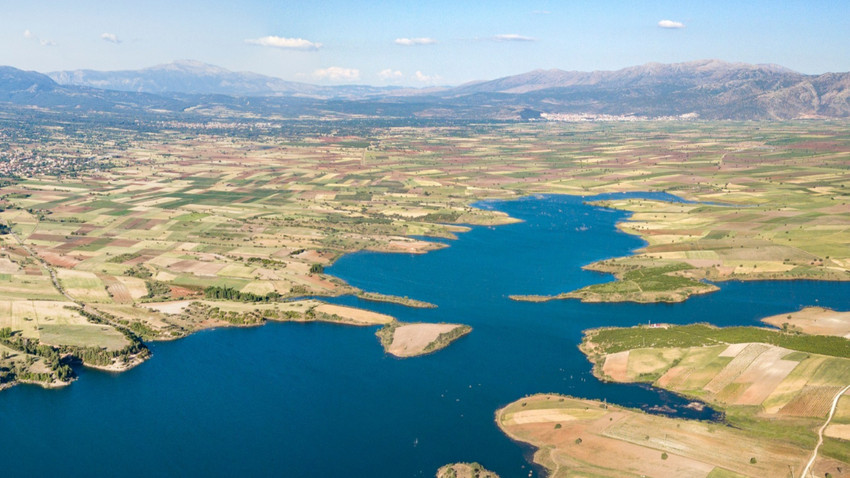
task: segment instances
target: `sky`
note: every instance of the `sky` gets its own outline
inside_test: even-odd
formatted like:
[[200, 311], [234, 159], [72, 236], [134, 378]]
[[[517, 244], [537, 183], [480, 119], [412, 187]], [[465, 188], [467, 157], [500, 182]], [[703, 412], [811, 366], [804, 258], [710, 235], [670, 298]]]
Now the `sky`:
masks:
[[111, 70], [137, 69], [189, 58], [236, 71], [250, 71], [289, 80], [321, 84], [357, 84], [422, 86], [459, 84], [470, 81], [492, 79], [538, 69], [611, 70], [653, 62], [670, 63], [712, 58], [733, 62], [778, 64], [806, 74], [850, 71], [850, 1], [721, 0], [693, 1], [609, 0], [513, 1], [356, 1], [217, 0], [0, 0], [0, 64], [43, 72], [80, 69]]

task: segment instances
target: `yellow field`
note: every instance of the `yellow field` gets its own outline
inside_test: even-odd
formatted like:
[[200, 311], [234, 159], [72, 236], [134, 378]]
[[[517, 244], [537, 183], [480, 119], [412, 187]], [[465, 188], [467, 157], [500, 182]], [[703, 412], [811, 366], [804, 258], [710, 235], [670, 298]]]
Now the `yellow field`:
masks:
[[0, 328], [9, 327], [14, 332], [20, 332], [23, 337], [38, 339], [41, 343], [58, 346], [62, 345], [103, 347], [109, 350], [120, 350], [129, 343], [123, 335], [110, 326], [93, 324], [74, 310], [68, 308], [77, 306], [73, 302], [43, 301], [30, 301], [22, 300], [14, 301], [2, 300], [0, 304]]
[[815, 335], [832, 335], [850, 338], [850, 312], [841, 312], [819, 307], [808, 307], [799, 311], [765, 318], [761, 321], [776, 327], [799, 331], [803, 333]]
[[548, 469], [553, 478], [588, 476], [625, 477], [643, 476], [712, 477], [719, 473], [735, 473], [739, 476], [750, 477], [785, 476], [789, 467], [800, 470], [808, 456], [808, 450], [779, 439], [771, 439], [719, 424], [673, 419], [625, 409], [600, 402], [553, 395], [536, 395], [518, 400], [497, 412], [496, 421], [500, 428], [513, 439], [527, 443], [538, 449], [533, 460]]
[[839, 389], [850, 382], [850, 359], [839, 358], [800, 353], [772, 345], [751, 343], [675, 349], [635, 349], [606, 356], [600, 370], [610, 379], [623, 382], [645, 381], [649, 378], [660, 387], [688, 395], [696, 396], [705, 401], [726, 406], [757, 406], [765, 416], [783, 415], [814, 418], [826, 416], [828, 402]]

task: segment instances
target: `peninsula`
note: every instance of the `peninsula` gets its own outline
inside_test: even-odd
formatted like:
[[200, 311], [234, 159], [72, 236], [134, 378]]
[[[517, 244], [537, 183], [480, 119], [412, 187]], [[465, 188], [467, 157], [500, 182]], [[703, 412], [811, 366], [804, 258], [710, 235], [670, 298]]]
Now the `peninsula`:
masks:
[[[423, 128], [360, 126], [340, 129], [321, 123], [309, 123], [309, 134], [288, 123], [263, 124], [250, 131], [245, 117], [210, 132], [199, 122], [146, 124], [150, 132], [140, 137], [134, 129], [75, 122], [63, 116], [34, 115], [23, 132], [16, 111], [6, 111], [0, 119], [11, 148], [2, 155], [9, 169], [0, 186], [0, 242], [0, 298], [10, 312], [0, 316], [0, 329], [8, 327], [16, 360], [0, 363], [6, 385], [22, 380], [54, 384], [70, 378], [58, 369], [69, 360], [120, 370], [146, 359], [145, 341], [177, 339], [199, 329], [227, 325], [253, 325], [285, 313], [284, 301], [306, 297], [358, 294], [363, 298], [425, 308], [423, 301], [362, 292], [323, 271], [343, 254], [363, 250], [419, 254], [446, 246], [427, 237], [450, 239], [477, 224], [491, 226], [516, 222], [504, 213], [470, 206], [478, 200], [550, 193], [581, 195], [635, 191], [667, 191], [688, 202], [627, 198], [596, 200], [594, 206], [631, 212], [619, 229], [646, 239], [647, 245], [629, 256], [602, 260], [587, 267], [612, 274], [616, 280], [562, 295], [589, 301], [677, 301], [716, 289], [710, 282], [730, 280], [850, 280], [850, 242], [846, 228], [850, 215], [846, 192], [847, 126], [839, 123], [670, 123], [657, 135], [658, 123], [596, 124], [494, 124]], [[38, 156], [42, 170], [26, 168]], [[172, 302], [156, 310], [147, 305]]]
[[[594, 375], [605, 380], [624, 383], [643, 382], [707, 403], [725, 413], [723, 423], [708, 423], [650, 415], [596, 401], [550, 395], [538, 395], [519, 400], [497, 412], [497, 423], [509, 436], [539, 448], [533, 459], [559, 477], [578, 472], [614, 476], [648, 475], [727, 476], [780, 476], [790, 471], [795, 476], [810, 468], [819, 476], [839, 476], [850, 464], [848, 424], [850, 413], [850, 340], [838, 335], [805, 335], [785, 325], [782, 330], [747, 327], [718, 328], [702, 324], [681, 326], [661, 325], [651, 327], [607, 328], [586, 331], [580, 348], [593, 364]], [[805, 309], [791, 317], [831, 317], [830, 324], [839, 335], [850, 322], [850, 314], [822, 310]]]

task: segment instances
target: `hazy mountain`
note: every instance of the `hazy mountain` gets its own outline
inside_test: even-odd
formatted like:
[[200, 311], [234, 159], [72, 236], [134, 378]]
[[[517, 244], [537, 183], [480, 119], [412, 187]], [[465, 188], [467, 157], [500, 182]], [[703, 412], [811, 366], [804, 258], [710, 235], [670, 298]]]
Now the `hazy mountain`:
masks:
[[25, 71], [10, 67], [0, 67], [0, 102], [24, 106], [36, 106], [48, 108], [73, 109], [77, 111], [124, 111], [140, 109], [172, 110], [177, 111], [189, 106], [178, 100], [155, 95], [113, 91], [84, 87], [60, 85], [46, 75], [31, 71]]
[[353, 85], [328, 87], [290, 81], [248, 72], [235, 72], [216, 66], [192, 60], [182, 60], [138, 70], [112, 71], [80, 70], [52, 72], [47, 74], [59, 84], [82, 86], [103, 89], [159, 94], [175, 93], [228, 95], [233, 96], [299, 96], [321, 98], [360, 98], [385, 92], [394, 88]]
[[[650, 64], [613, 71], [579, 72], [540, 70], [494, 80], [470, 83], [452, 88], [392, 89], [363, 86], [329, 87], [290, 82], [249, 73], [237, 73], [196, 62], [178, 62], [137, 71], [121, 72], [61, 72], [52, 74], [61, 84], [42, 74], [0, 67], [0, 102], [89, 111], [224, 115], [250, 114], [261, 117], [293, 118], [306, 117], [346, 118], [351, 117], [465, 119], [530, 119], [546, 114], [632, 115], [652, 118], [685, 115], [706, 119], [777, 119], [850, 117], [850, 73], [806, 75], [775, 65], [754, 65], [707, 60], [676, 64]], [[129, 91], [116, 90], [121, 85]]]
[[718, 60], [703, 60], [691, 62], [672, 64], [651, 63], [614, 71], [599, 71], [587, 72], [554, 70], [539, 70], [489, 81], [477, 82], [459, 86], [450, 91], [456, 94], [483, 93], [502, 93], [521, 94], [544, 89], [584, 86], [594, 86], [606, 88], [624, 88], [645, 86], [668, 82], [694, 85], [715, 82], [724, 82], [734, 78], [753, 78], [760, 74], [780, 74], [792, 77], [802, 77], [803, 75], [777, 65], [753, 65], [741, 63], [729, 63]]
[[442, 96], [458, 98], [473, 95], [510, 95], [516, 103], [548, 113], [584, 113], [650, 116], [677, 116], [691, 113], [709, 119], [785, 119], [803, 117], [850, 117], [850, 105], [848, 101], [850, 73], [831, 73], [820, 75], [805, 75], [777, 65], [754, 65], [711, 60], [701, 61], [673, 64], [653, 63], [614, 71], [572, 72], [557, 70], [540, 70], [490, 81], [466, 84], [444, 92]]

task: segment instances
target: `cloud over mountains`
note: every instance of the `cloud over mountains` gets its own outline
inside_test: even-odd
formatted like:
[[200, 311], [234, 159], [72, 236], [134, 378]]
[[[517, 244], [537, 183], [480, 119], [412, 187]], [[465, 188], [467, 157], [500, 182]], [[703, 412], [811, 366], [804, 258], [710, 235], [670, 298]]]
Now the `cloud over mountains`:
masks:
[[318, 50], [323, 45], [320, 43], [314, 42], [301, 38], [289, 38], [271, 35], [253, 39], [246, 39], [244, 43], [260, 46], [294, 50], [311, 51]]

